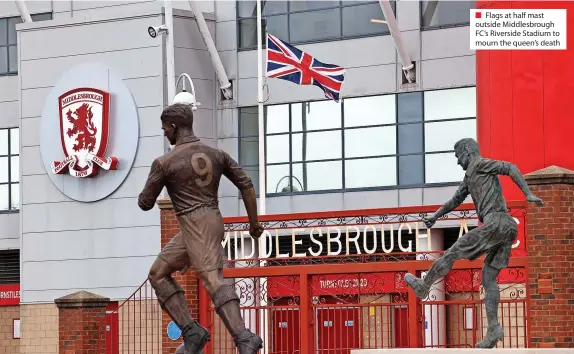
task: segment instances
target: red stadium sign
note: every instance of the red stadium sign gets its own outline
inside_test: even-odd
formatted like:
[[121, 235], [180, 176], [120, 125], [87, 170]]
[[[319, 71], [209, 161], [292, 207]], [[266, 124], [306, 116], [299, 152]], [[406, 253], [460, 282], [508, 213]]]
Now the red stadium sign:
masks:
[[[345, 295], [395, 293], [408, 291], [404, 279], [404, 273], [388, 273], [343, 274], [319, 276], [313, 276], [311, 281], [312, 296]], [[267, 278], [267, 292], [269, 297], [275, 298], [294, 295], [299, 293], [299, 282], [295, 280], [293, 276], [279, 276]]]
[[0, 306], [12, 306], [20, 304], [20, 284], [9, 284], [7, 285], [0, 285]]

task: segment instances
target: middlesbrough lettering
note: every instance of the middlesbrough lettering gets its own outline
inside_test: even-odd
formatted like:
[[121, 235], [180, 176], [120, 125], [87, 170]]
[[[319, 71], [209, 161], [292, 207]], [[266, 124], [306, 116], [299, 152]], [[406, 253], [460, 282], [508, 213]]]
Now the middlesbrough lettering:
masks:
[[[253, 240], [249, 235], [249, 231], [234, 231], [226, 233], [222, 242], [222, 246], [226, 251], [228, 260], [237, 260], [254, 258], [256, 249], [255, 242], [258, 242], [258, 249], [262, 250], [258, 258], [268, 259], [273, 258], [280, 258], [320, 256], [326, 247], [327, 255], [332, 256], [340, 255], [346, 250], [345, 254], [350, 255], [353, 248], [349, 245], [354, 245], [355, 254], [375, 254], [379, 248], [385, 253], [391, 253], [395, 248], [395, 241], [400, 252], [414, 252], [421, 249], [422, 241], [426, 244], [425, 251], [443, 251], [432, 249], [432, 237], [444, 237], [433, 233], [433, 229], [419, 230], [419, 222], [405, 223], [394, 224], [375, 224], [355, 226], [338, 226], [265, 230], [259, 240]], [[282, 254], [279, 247], [279, 239], [290, 238], [291, 252]], [[469, 231], [466, 219], [461, 219], [459, 226], [459, 238]], [[308, 236], [311, 246], [301, 253], [302, 240]], [[389, 232], [393, 236], [396, 229], [398, 238], [385, 238], [385, 232]], [[405, 240], [405, 233], [414, 235], [414, 239]], [[512, 247], [516, 248], [520, 245], [521, 241], [517, 239]], [[514, 218], [519, 225], [521, 220]]]
[[116, 170], [119, 162], [117, 157], [104, 157], [108, 143], [110, 102], [109, 93], [98, 89], [90, 88], [79, 88], [67, 92], [59, 96], [60, 131], [62, 147], [65, 157], [62, 161], [51, 161], [51, 169], [54, 174], [63, 174], [67, 172], [74, 177], [90, 177], [96, 175], [101, 167], [106, 170]]

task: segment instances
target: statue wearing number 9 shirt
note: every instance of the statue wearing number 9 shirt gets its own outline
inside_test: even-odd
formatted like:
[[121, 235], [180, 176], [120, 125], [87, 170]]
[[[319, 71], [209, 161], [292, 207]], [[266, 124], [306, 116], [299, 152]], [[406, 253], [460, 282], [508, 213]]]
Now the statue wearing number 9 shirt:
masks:
[[224, 151], [205, 145], [193, 133], [193, 114], [189, 105], [175, 104], [164, 109], [161, 116], [162, 128], [167, 139], [174, 146], [173, 150], [154, 160], [144, 188], [139, 197], [138, 204], [143, 211], [152, 209], [161, 191], [165, 186], [171, 199], [181, 229], [161, 251], [150, 269], [149, 280], [156, 293], [160, 304], [182, 331], [183, 343], [177, 352], [185, 349], [186, 354], [199, 354], [210, 339], [209, 332], [191, 317], [183, 289], [170, 275], [178, 270], [182, 273], [192, 266], [201, 279], [214, 304], [215, 309], [233, 338], [240, 354], [256, 353], [262, 346], [262, 338], [246, 329], [240, 310], [239, 299], [233, 287], [224, 284], [222, 275], [223, 261], [223, 251], [221, 245], [224, 235], [224, 222], [218, 206], [218, 189], [221, 177], [225, 176], [240, 190], [249, 219], [251, 236], [258, 239], [264, 231], [258, 220], [256, 194], [251, 180], [240, 166]]

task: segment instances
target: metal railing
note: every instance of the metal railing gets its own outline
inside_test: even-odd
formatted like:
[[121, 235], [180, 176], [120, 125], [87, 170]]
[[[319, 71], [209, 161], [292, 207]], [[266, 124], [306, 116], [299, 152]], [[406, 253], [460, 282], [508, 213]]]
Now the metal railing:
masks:
[[159, 354], [162, 350], [162, 335], [164, 331], [162, 330], [165, 326], [162, 322], [162, 312], [152, 287], [147, 279], [130, 297], [121, 303], [117, 308], [107, 312], [104, 322], [100, 323], [100, 328], [105, 334], [104, 338], [98, 343], [99, 353], [106, 354]]

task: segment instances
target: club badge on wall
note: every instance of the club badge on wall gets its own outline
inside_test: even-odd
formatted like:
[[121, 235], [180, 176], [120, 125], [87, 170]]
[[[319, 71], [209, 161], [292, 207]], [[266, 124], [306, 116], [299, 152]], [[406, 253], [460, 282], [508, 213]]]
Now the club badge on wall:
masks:
[[97, 175], [100, 167], [106, 170], [117, 170], [119, 160], [115, 157], [105, 157], [109, 137], [110, 99], [109, 93], [99, 89], [91, 88], [77, 88], [66, 92], [58, 97], [60, 125], [60, 134], [62, 146], [65, 157], [62, 161], [52, 161], [50, 166], [53, 174], [62, 174], [67, 173], [75, 177], [91, 177]]

